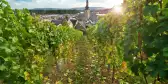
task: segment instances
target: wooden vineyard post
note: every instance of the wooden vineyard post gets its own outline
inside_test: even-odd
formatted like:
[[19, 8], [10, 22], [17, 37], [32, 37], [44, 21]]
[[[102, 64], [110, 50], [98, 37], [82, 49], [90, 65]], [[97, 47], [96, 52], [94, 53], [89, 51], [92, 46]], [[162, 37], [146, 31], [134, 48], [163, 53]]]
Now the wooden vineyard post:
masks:
[[[140, 32], [138, 32], [138, 46], [140, 50], [140, 56], [141, 64], [143, 60], [146, 55], [145, 54], [142, 49], [142, 36]], [[143, 5], [142, 0], [141, 1], [139, 9], [139, 27], [141, 28], [142, 27], [143, 15]], [[143, 74], [146, 84], [148, 84], [148, 82], [145, 74], [143, 72]]]

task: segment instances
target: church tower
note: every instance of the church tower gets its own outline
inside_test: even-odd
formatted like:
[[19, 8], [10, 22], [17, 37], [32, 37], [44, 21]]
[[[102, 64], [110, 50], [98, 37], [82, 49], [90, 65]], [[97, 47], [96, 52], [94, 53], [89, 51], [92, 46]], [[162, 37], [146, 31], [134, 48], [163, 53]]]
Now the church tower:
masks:
[[90, 18], [90, 11], [89, 6], [89, 2], [90, 1], [86, 0], [86, 4], [85, 11], [85, 20], [91, 19]]
[[85, 10], [89, 10], [89, 4], [88, 0], [86, 0], [86, 5]]

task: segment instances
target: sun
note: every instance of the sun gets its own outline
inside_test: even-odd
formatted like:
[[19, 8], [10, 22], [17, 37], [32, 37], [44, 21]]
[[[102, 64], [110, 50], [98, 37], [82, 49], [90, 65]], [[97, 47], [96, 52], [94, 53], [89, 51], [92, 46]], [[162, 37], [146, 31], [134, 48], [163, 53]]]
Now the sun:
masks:
[[121, 5], [123, 2], [123, 0], [107, 0], [105, 3], [105, 7], [110, 8], [111, 8], [115, 6]]
[[122, 7], [120, 6], [114, 6], [114, 12], [118, 13], [122, 13]]

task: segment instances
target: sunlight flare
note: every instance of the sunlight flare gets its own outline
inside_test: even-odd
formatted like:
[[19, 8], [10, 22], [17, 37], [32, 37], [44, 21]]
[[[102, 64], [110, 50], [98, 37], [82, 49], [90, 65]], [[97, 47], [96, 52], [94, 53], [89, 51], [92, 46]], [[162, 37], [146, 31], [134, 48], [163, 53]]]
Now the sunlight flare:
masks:
[[114, 12], [118, 13], [122, 13], [122, 7], [120, 6], [115, 6], [114, 8]]
[[106, 3], [105, 7], [112, 8], [113, 6], [117, 6], [122, 4], [123, 2], [123, 0], [107, 0]]

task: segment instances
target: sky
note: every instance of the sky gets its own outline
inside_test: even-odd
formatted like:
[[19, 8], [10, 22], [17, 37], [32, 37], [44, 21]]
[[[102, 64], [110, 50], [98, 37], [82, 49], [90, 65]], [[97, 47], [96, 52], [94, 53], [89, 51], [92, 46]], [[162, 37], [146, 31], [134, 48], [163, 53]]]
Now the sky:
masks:
[[[70, 8], [81, 7], [85, 7], [86, 1], [87, 0], [7, 0], [13, 9], [17, 8], [18, 9], [26, 8], [30, 9], [35, 8]], [[89, 0], [89, 6], [92, 7], [103, 7], [110, 8], [114, 6], [114, 5], [118, 5], [122, 3], [122, 0]]]

